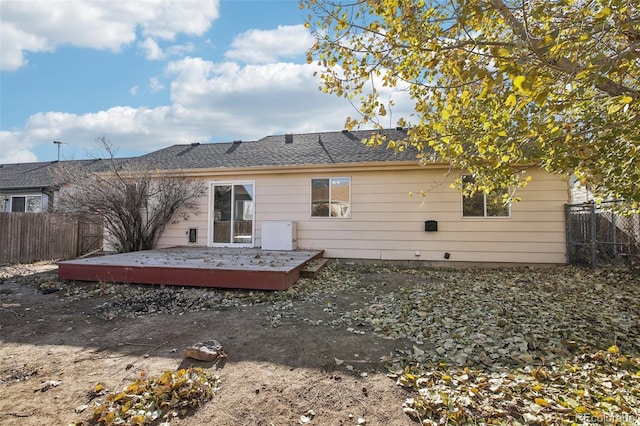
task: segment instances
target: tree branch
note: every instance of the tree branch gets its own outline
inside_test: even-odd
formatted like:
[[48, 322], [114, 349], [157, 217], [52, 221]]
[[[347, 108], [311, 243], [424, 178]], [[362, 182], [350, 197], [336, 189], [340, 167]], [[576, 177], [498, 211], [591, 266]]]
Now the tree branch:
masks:
[[[542, 48], [543, 40], [532, 36], [523, 23], [518, 20], [502, 0], [488, 0], [489, 4], [493, 6], [512, 29], [514, 33], [523, 42], [529, 46], [529, 48], [541, 62], [559, 72], [572, 77], [586, 69], [578, 65], [566, 58], [553, 59], [548, 57], [546, 48]], [[640, 98], [640, 92], [624, 86], [597, 72], [595, 76], [591, 73], [591, 79], [595, 87], [611, 96], [616, 96], [628, 94], [635, 98]]]

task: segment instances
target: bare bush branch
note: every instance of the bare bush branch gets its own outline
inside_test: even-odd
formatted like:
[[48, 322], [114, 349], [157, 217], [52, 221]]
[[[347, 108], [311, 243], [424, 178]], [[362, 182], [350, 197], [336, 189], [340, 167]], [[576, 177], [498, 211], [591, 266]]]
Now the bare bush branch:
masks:
[[139, 159], [119, 159], [115, 157], [116, 150], [110, 145], [105, 136], [101, 136], [96, 141], [107, 155], [107, 159], [97, 159], [80, 162], [61, 163], [57, 170], [56, 181], [61, 188], [56, 210], [79, 216], [88, 221], [101, 224], [105, 228], [107, 240], [117, 252], [127, 252], [152, 249], [163, 231], [167, 224], [179, 217], [186, 219], [189, 212], [197, 213], [197, 200], [204, 192], [205, 188], [202, 182], [189, 179], [180, 172], [176, 171], [170, 174], [162, 173]]

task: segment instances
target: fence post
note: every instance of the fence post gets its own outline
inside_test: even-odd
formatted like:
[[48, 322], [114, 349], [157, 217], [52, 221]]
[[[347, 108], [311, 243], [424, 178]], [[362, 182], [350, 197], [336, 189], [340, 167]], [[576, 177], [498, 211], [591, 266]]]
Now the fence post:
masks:
[[566, 250], [565, 255], [567, 263], [572, 263], [571, 250], [571, 245], [572, 237], [570, 229], [571, 229], [571, 221], [570, 206], [567, 204], [565, 204], [565, 228]]
[[611, 224], [612, 245], [613, 249], [613, 258], [615, 259], [617, 254], [619, 253], [618, 247], [617, 232], [617, 216], [615, 211], [612, 211]]
[[591, 236], [591, 262], [592, 268], [594, 271], [597, 267], [597, 220], [595, 208], [595, 203], [591, 202], [590, 218]]

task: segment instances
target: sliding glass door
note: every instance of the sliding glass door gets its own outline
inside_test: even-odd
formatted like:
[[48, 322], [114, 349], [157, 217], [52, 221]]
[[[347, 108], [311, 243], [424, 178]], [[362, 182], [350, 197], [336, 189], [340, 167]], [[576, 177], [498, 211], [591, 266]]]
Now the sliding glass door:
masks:
[[211, 191], [210, 246], [237, 246], [252, 247], [254, 239], [254, 184], [250, 182], [232, 182], [228, 183], [211, 183]]

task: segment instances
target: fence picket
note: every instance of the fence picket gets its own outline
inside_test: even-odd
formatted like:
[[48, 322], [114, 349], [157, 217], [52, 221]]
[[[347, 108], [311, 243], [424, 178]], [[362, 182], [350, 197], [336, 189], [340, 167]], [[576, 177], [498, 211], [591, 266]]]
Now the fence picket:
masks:
[[[45, 260], [57, 260], [74, 258], [101, 246], [103, 230], [97, 225], [89, 225], [77, 218], [57, 213], [28, 213], [0, 212], [0, 264], [27, 263]], [[94, 244], [86, 244], [87, 237], [93, 238]]]

